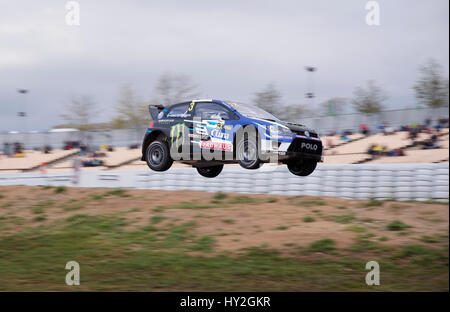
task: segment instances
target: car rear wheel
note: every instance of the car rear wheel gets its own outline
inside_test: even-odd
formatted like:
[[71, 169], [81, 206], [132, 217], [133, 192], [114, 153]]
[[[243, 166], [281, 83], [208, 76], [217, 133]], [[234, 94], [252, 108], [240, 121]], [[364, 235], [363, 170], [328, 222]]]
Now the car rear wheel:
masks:
[[218, 166], [204, 167], [197, 167], [197, 169], [198, 173], [204, 177], [211, 178], [213, 178], [219, 175], [223, 169], [224, 165], [216, 165]]
[[315, 169], [318, 161], [306, 159], [291, 159], [287, 162], [287, 166], [289, 170], [289, 171], [295, 175], [302, 176], [307, 176], [314, 172]]
[[155, 171], [165, 171], [169, 169], [173, 163], [167, 143], [162, 141], [156, 140], [149, 145], [146, 150], [146, 161], [149, 168]]

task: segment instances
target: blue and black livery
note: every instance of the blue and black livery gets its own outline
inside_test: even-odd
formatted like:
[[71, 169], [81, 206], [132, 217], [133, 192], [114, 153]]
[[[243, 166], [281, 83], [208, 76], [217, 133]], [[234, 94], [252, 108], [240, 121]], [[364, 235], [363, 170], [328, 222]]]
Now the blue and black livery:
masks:
[[[256, 106], [228, 101], [209, 100], [196, 100], [174, 104], [169, 106], [155, 105], [149, 105], [149, 111], [152, 117], [152, 121], [145, 135], [142, 147], [142, 160], [146, 162], [151, 169], [157, 171], [164, 171], [170, 168], [173, 162], [173, 151], [179, 151], [182, 144], [187, 148], [188, 152], [179, 161], [197, 168], [198, 172], [205, 177], [215, 177], [222, 171], [224, 164], [239, 163], [244, 169], [257, 169], [265, 162], [276, 160], [279, 164], [286, 164], [291, 172], [300, 176], [310, 175], [315, 169], [317, 162], [323, 161], [322, 151], [323, 147], [317, 132], [302, 125], [282, 121], [273, 115]], [[212, 152], [218, 152], [213, 159], [202, 157], [205, 151]], [[253, 133], [256, 140], [252, 140], [249, 133]]]

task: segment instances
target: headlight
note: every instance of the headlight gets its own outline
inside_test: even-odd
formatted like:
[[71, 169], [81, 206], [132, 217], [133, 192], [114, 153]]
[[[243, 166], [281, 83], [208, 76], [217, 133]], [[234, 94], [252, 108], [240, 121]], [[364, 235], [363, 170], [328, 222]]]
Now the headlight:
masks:
[[271, 135], [275, 134], [282, 135], [292, 135], [292, 132], [287, 128], [277, 126], [273, 125], [270, 125], [269, 128]]

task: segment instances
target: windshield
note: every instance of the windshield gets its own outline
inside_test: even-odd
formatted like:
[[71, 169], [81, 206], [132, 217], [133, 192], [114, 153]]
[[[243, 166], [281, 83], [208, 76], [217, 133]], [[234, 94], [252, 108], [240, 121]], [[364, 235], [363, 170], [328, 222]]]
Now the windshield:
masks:
[[240, 114], [246, 117], [253, 118], [257, 118], [270, 120], [275, 121], [279, 121], [281, 120], [272, 114], [256, 106], [248, 104], [245, 104], [233, 102], [227, 102], [230, 106], [237, 110]]

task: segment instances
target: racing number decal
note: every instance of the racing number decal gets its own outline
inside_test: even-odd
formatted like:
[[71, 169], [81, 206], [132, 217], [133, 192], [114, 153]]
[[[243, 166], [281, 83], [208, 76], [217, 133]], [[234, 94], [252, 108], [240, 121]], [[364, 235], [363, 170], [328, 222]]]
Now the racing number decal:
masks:
[[191, 102], [189, 106], [188, 111], [192, 111], [195, 105], [195, 102]]

